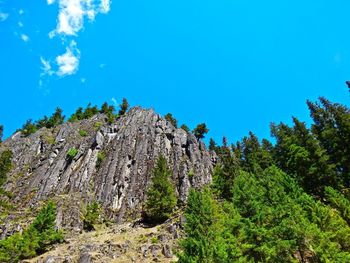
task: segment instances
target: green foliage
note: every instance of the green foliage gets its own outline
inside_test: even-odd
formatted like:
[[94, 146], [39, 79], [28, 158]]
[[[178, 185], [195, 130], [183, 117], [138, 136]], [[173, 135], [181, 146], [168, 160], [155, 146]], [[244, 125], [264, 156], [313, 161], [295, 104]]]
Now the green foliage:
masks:
[[147, 200], [145, 206], [145, 213], [146, 217], [145, 220], [154, 223], [159, 223], [164, 221], [170, 217], [175, 207], [177, 202], [177, 198], [176, 198], [173, 184], [171, 183], [169, 179], [172, 174], [167, 165], [166, 159], [162, 156], [160, 156], [153, 170], [152, 179], [152, 184], [147, 192]]
[[168, 113], [163, 117], [168, 121], [176, 128], [177, 128], [177, 121], [173, 116], [171, 113]]
[[53, 243], [62, 242], [63, 238], [62, 232], [55, 229], [56, 208], [53, 202], [48, 202], [48, 204], [42, 208], [37, 216], [33, 222], [22, 234], [18, 233], [11, 236], [4, 240], [0, 240], [0, 262], [17, 262], [24, 259], [34, 257], [39, 254], [43, 253], [48, 250]]
[[129, 106], [128, 102], [126, 98], [123, 98], [122, 103], [120, 106], [120, 109], [118, 114], [120, 115], [118, 116], [123, 116], [127, 111], [129, 107]]
[[350, 186], [350, 146], [350, 109], [343, 105], [331, 102], [325, 98], [321, 97], [317, 103], [308, 102], [309, 111], [314, 122], [311, 129], [313, 134], [317, 139], [319, 143], [326, 152], [329, 157], [329, 162], [333, 164], [337, 173], [341, 175], [341, 181], [348, 189]]
[[105, 153], [103, 151], [99, 151], [101, 152], [98, 152], [97, 156], [96, 165], [97, 168], [101, 168], [100, 167], [102, 163], [106, 157]]
[[67, 153], [67, 156], [68, 160], [72, 161], [77, 154], [78, 154], [78, 150], [74, 147], [73, 147], [69, 149]]
[[179, 263], [196, 262], [223, 262], [222, 260], [227, 257], [225, 249], [224, 239], [221, 237], [224, 234], [222, 213], [217, 202], [214, 199], [208, 188], [204, 188], [202, 191], [198, 192], [191, 189], [188, 199], [188, 202], [185, 214], [186, 220], [185, 228], [186, 234], [186, 238], [180, 242], [182, 251], [179, 255]]
[[272, 125], [272, 134], [276, 139], [276, 145], [274, 149], [274, 156], [277, 163], [281, 168], [289, 174], [295, 177], [300, 184], [308, 193], [319, 196], [323, 196], [324, 186], [331, 186], [337, 189], [339, 189], [343, 183], [336, 172], [334, 164], [331, 163], [329, 156], [320, 143], [306, 126], [305, 124], [294, 118], [294, 127], [289, 127], [284, 124], [276, 125]]
[[7, 174], [11, 171], [12, 167], [12, 161], [13, 155], [12, 151], [8, 150], [6, 150], [2, 152], [0, 156], [0, 189], [6, 181], [7, 179]]
[[190, 131], [189, 127], [187, 125], [183, 124], [182, 125], [180, 128], [184, 130], [185, 132], [189, 133]]
[[94, 225], [97, 224], [100, 217], [101, 211], [101, 207], [99, 203], [95, 201], [91, 202], [93, 203], [87, 205], [86, 210], [83, 217], [83, 226], [86, 231], [90, 231], [95, 230], [95, 229]]
[[327, 202], [334, 208], [336, 208], [339, 212], [342, 217], [349, 225], [350, 227], [350, 202], [348, 198], [346, 198], [343, 194], [336, 190], [330, 187], [326, 187], [325, 190], [325, 194]]
[[297, 257], [303, 258], [304, 262], [347, 262], [350, 258], [350, 228], [341, 216], [330, 207], [315, 200], [304, 192], [291, 177], [273, 166], [258, 174], [242, 172], [233, 179], [231, 189], [232, 197], [230, 202], [217, 202], [208, 189], [198, 192], [192, 191], [189, 197], [186, 212], [185, 238], [181, 243], [182, 251], [179, 262], [297, 262]]
[[34, 122], [30, 119], [26, 121], [26, 122], [22, 127], [21, 131], [24, 136], [29, 136], [29, 135], [34, 133], [39, 129], [43, 128], [44, 127], [49, 128], [53, 128], [64, 123], [65, 116], [61, 114], [63, 113], [63, 112], [61, 108], [56, 108], [55, 112], [49, 117], [45, 116], [41, 119], [37, 120], [39, 121]]
[[196, 128], [193, 131], [193, 133], [197, 139], [203, 139], [205, 136], [209, 131], [209, 129], [207, 128], [205, 123], [200, 123], [202, 124], [198, 124]]
[[151, 238], [151, 243], [153, 244], [157, 244], [159, 241], [157, 237], [156, 236]]
[[33, 123], [31, 119], [29, 119], [29, 121], [28, 119], [24, 125], [23, 125], [21, 130], [23, 135], [26, 136], [28, 136], [34, 133], [38, 130], [37, 126]]
[[97, 122], [94, 124], [94, 128], [96, 131], [99, 130], [103, 123], [101, 122]]
[[87, 131], [83, 130], [79, 130], [79, 135], [82, 137], [86, 137], [88, 135]]

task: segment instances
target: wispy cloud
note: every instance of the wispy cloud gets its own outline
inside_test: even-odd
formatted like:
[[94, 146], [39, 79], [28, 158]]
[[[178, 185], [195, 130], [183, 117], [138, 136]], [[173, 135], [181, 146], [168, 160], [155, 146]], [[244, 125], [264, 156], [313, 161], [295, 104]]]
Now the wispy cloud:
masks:
[[50, 75], [49, 76], [53, 74], [55, 72], [52, 69], [50, 62], [51, 61], [46, 60], [42, 57], [40, 57], [40, 58], [42, 65], [42, 76], [46, 75]]
[[79, 65], [80, 53], [76, 46], [76, 42], [75, 41], [71, 41], [70, 46], [66, 48], [66, 52], [63, 54], [56, 57], [56, 62], [58, 67], [57, 74], [57, 75], [61, 77], [74, 74], [78, 69]]
[[21, 36], [21, 38], [24, 42], [28, 42], [30, 40], [29, 36], [25, 34], [21, 34], [20, 38]]
[[117, 101], [113, 96], [111, 99], [113, 103], [117, 108], [118, 106], [118, 105]]
[[0, 12], [0, 22], [2, 22], [6, 20], [9, 16], [9, 14]]

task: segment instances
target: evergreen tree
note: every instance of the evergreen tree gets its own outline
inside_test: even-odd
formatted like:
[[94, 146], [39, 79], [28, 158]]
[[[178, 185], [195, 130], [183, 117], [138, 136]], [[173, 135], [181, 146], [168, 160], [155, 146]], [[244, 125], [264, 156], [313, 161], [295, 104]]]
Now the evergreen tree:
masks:
[[188, 126], [184, 124], [181, 125], [183, 126], [179, 127], [188, 133], [190, 132], [190, 130]]
[[188, 200], [187, 207], [185, 213], [186, 222], [185, 227], [186, 237], [180, 243], [183, 252], [179, 254], [179, 263], [202, 262], [226, 262], [227, 256], [225, 241], [222, 236], [223, 232], [223, 222], [222, 213], [220, 210], [219, 206], [208, 188], [205, 188], [201, 191], [196, 191], [191, 188]]
[[326, 151], [329, 157], [331, 163], [335, 165], [337, 173], [341, 175], [344, 183], [346, 187], [350, 188], [350, 113], [350, 109], [343, 105], [331, 102], [321, 96], [318, 103], [307, 102], [314, 123], [312, 126], [312, 131], [319, 141], [322, 146]]
[[23, 125], [21, 130], [23, 135], [26, 136], [28, 136], [36, 132], [38, 128], [37, 127], [32, 121], [30, 118], [29, 121], [28, 119], [24, 125]]
[[41, 209], [34, 221], [28, 228], [24, 230], [22, 234], [17, 233], [5, 239], [0, 241], [0, 262], [17, 262], [24, 259], [34, 257], [39, 254], [46, 252], [49, 247], [53, 244], [63, 241], [63, 236], [62, 232], [55, 229], [56, 207], [53, 202], [48, 202], [46, 206]]
[[163, 117], [168, 121], [176, 128], [177, 128], [177, 121], [173, 116], [171, 113], [168, 113]]
[[123, 98], [122, 103], [120, 106], [119, 115], [120, 116], [124, 115], [127, 111], [129, 107], [129, 104], [126, 98]]
[[217, 147], [217, 145], [213, 138], [210, 138], [209, 143], [209, 150], [212, 151], [216, 151]]
[[202, 124], [198, 124], [196, 128], [193, 131], [194, 136], [198, 139], [203, 139], [205, 136], [209, 131], [209, 129], [207, 128], [205, 123], [200, 123]]
[[160, 156], [157, 161], [152, 174], [152, 184], [147, 192], [147, 199], [145, 207], [146, 221], [154, 223], [159, 223], [164, 221], [170, 217], [175, 207], [177, 202], [177, 198], [176, 198], [173, 184], [169, 180], [172, 174], [167, 165], [166, 159], [162, 156]]
[[10, 150], [6, 150], [2, 152], [0, 156], [0, 189], [6, 181], [7, 179], [7, 174], [11, 171], [12, 167], [12, 162], [13, 154]]
[[63, 114], [62, 116], [63, 110], [61, 108], [57, 107], [55, 111], [52, 115], [48, 120], [46, 126], [46, 128], [51, 128], [55, 127], [64, 123], [65, 116]]

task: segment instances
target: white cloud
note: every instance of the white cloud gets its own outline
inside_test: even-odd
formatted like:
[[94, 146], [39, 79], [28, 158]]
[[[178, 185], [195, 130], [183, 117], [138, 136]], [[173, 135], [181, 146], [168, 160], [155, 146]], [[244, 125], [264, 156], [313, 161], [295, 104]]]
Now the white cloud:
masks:
[[24, 10], [22, 9], [19, 10], [19, 15], [23, 15], [24, 14]]
[[[111, 0], [47, 0], [47, 4], [50, 5], [57, 3], [59, 8], [56, 28], [47, 34], [50, 39], [56, 37], [60, 37], [63, 44], [70, 41], [69, 46], [66, 46], [66, 53], [57, 56], [54, 61], [47, 61], [41, 58], [41, 62], [43, 65], [41, 77], [48, 75], [47, 72], [52, 72], [56, 75], [62, 77], [76, 73], [79, 67], [80, 53], [79, 49], [77, 47], [77, 43], [72, 39], [77, 37], [79, 32], [84, 28], [84, 24], [85, 18], [93, 22], [97, 14], [102, 13], [108, 13], [110, 10]], [[87, 80], [82, 77], [81, 82], [83, 83]], [[55, 70], [52, 70], [51, 66], [52, 64]]]
[[0, 11], [0, 22], [2, 22], [6, 20], [9, 16], [9, 14], [5, 13], [1, 13]]
[[86, 78], [82, 78], [80, 79], [81, 83], [85, 84], [84, 83], [86, 82]]
[[[84, 20], [85, 17], [92, 21], [93, 21], [98, 13], [108, 13], [110, 10], [110, 0], [100, 0], [98, 5], [96, 2], [98, 1], [90, 0], [59, 0], [59, 8], [58, 23], [54, 33], [50, 33], [51, 37], [56, 34], [60, 34], [70, 36], [76, 36], [79, 31], [83, 28]], [[54, 3], [54, 0], [47, 0], [48, 4]]]
[[28, 35], [24, 34], [21, 34], [21, 38], [24, 42], [28, 42], [30, 40]]
[[118, 105], [117, 101], [113, 96], [111, 99], [113, 103], [117, 108], [118, 106]]
[[18, 26], [21, 27], [23, 27], [24, 26], [22, 22], [18, 22]]
[[58, 68], [56, 74], [61, 77], [74, 74], [78, 69], [79, 65], [80, 53], [76, 46], [76, 42], [75, 41], [71, 41], [70, 46], [66, 48], [66, 52], [65, 53], [61, 55], [56, 57], [56, 61]]
[[54, 73], [52, 69], [50, 61], [46, 60], [42, 57], [40, 57], [40, 58], [42, 65], [42, 69], [43, 71], [42, 76], [47, 75], [52, 75]]
[[101, 0], [100, 9], [102, 13], [108, 13], [110, 11], [110, 7], [111, 1], [109, 0]]

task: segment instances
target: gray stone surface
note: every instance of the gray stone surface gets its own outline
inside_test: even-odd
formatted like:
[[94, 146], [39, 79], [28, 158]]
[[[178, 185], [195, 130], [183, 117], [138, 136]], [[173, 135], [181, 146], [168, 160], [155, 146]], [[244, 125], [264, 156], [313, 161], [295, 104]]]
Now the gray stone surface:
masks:
[[[26, 138], [17, 133], [3, 143], [0, 147], [0, 152], [7, 148], [13, 150], [15, 167], [12, 171], [5, 186], [7, 190], [14, 194], [16, 203], [26, 206], [38, 206], [40, 201], [59, 196], [57, 226], [62, 227], [70, 226], [80, 232], [81, 226], [79, 211], [83, 203], [94, 199], [100, 202], [109, 214], [120, 221], [131, 215], [135, 211], [139, 211], [146, 197], [145, 192], [150, 183], [151, 173], [158, 155], [164, 155], [173, 173], [172, 180], [176, 188], [176, 192], [181, 202], [186, 200], [190, 187], [199, 188], [211, 181], [211, 176], [213, 157], [205, 148], [204, 143], [182, 129], [177, 129], [155, 112], [136, 107], [120, 118], [112, 125], [107, 124], [105, 115], [99, 114], [90, 119], [74, 123], [66, 123], [53, 129], [44, 128]], [[67, 152], [74, 147], [79, 151], [72, 161], [67, 158]], [[105, 158], [100, 167], [95, 167], [99, 152], [104, 152]], [[87, 136], [79, 136], [79, 130], [87, 131]], [[189, 180], [188, 175], [191, 170], [195, 175]], [[98, 122], [102, 124], [99, 128]]]

